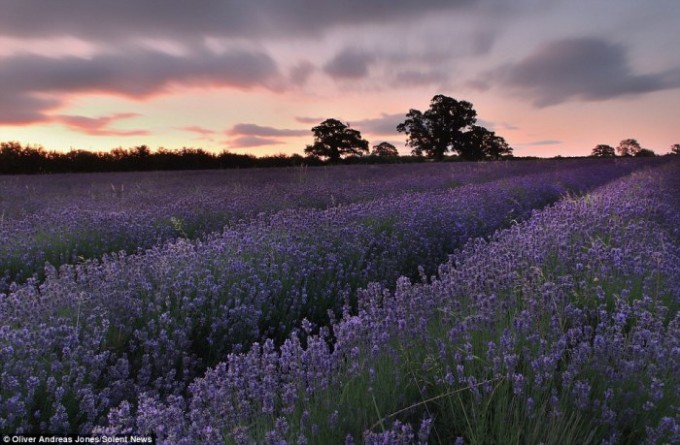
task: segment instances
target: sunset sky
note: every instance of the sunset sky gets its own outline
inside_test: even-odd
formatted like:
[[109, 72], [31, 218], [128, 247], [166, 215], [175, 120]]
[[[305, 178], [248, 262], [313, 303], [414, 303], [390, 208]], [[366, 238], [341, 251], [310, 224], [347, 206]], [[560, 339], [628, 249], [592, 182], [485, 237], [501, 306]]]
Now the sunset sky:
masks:
[[600, 142], [615, 146], [624, 138], [636, 138], [643, 146], [661, 154], [680, 141], [680, 40], [677, 36], [680, 13], [679, 0], [516, 0], [353, 0], [331, 1], [295, 0], [58, 0], [0, 0], [0, 140], [42, 145], [49, 150], [85, 149], [99, 151], [145, 144], [153, 148], [191, 147], [258, 155], [300, 153], [313, 141], [311, 128], [327, 118], [337, 118], [357, 129], [373, 145], [388, 140], [405, 155], [410, 151], [395, 128], [411, 107], [425, 110], [435, 93], [473, 102], [481, 124], [503, 136], [519, 156], [587, 155]]

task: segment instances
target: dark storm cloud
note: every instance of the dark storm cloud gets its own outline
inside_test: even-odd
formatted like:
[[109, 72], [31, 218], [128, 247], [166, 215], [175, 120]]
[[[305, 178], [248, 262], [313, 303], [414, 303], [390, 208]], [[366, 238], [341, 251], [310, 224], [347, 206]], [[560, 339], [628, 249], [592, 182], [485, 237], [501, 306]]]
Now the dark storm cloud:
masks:
[[[59, 104], [55, 101], [35, 98], [36, 93], [76, 94], [81, 93], [104, 93], [136, 98], [142, 98], [163, 92], [169, 85], [210, 86], [220, 86], [245, 89], [261, 86], [273, 88], [274, 81], [279, 75], [277, 65], [269, 55], [260, 52], [236, 51], [218, 55], [208, 51], [197, 51], [186, 57], [178, 57], [152, 51], [133, 50], [115, 54], [107, 53], [88, 59], [74, 57], [58, 58], [48, 58], [32, 55], [24, 55], [4, 58], [0, 67], [0, 94], [4, 103], [0, 107], [0, 123], [10, 123], [18, 121], [36, 122], [44, 118], [44, 111]], [[19, 104], [18, 108], [12, 109], [11, 104]]]
[[359, 79], [367, 76], [369, 71], [370, 64], [376, 60], [375, 56], [365, 51], [353, 49], [345, 49], [334, 56], [324, 67], [324, 71], [330, 76], [335, 79]]
[[247, 37], [270, 36], [314, 35], [336, 26], [373, 23], [394, 19], [406, 19], [431, 12], [464, 7], [475, 4], [475, 0], [423, 0], [416, 2], [409, 0], [354, 0], [315, 2], [308, 0], [261, 0], [252, 2], [241, 0], [204, 0], [197, 2], [182, 0], [124, 0], [108, 1], [74, 0], [47, 1], [41, 0], [3, 0], [0, 18], [0, 34], [22, 37], [49, 37], [57, 35], [71, 35], [89, 40], [108, 41], [112, 39], [133, 38], [141, 36], [168, 37], [183, 39], [201, 38], [205, 36]]
[[475, 80], [476, 85], [481, 88], [491, 85], [499, 85], [524, 95], [539, 107], [554, 105], [573, 99], [593, 101], [610, 99], [621, 96], [645, 93], [680, 87], [680, 76], [678, 70], [653, 74], [634, 74], [629, 65], [624, 47], [597, 38], [575, 38], [561, 40], [546, 44], [524, 59], [513, 65], [504, 66], [490, 73], [484, 78]]
[[309, 134], [309, 130], [293, 129], [282, 129], [254, 124], [245, 123], [241, 123], [233, 126], [227, 133], [233, 135], [249, 136], [272, 137], [284, 137], [305, 136]]

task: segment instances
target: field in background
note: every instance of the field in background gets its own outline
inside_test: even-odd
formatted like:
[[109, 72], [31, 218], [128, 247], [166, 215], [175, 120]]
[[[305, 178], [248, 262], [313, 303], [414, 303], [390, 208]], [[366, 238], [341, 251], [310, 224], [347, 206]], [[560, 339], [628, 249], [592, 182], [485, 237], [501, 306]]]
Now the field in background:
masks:
[[[34, 275], [42, 279], [45, 262], [57, 267], [62, 264], [75, 263], [122, 250], [132, 253], [178, 238], [194, 239], [222, 229], [227, 225], [285, 209], [304, 208], [322, 209], [413, 192], [445, 190], [472, 183], [481, 183], [505, 177], [552, 171], [574, 165], [627, 164], [621, 161], [548, 161], [537, 162], [388, 165], [341, 167], [261, 169], [220, 171], [65, 174], [30, 176], [0, 176], [0, 278], [0, 292], [13, 281], [22, 282]], [[628, 162], [630, 169], [641, 162]]]
[[[673, 264], [679, 257], [677, 164], [663, 158], [506, 163], [389, 165], [210, 172], [91, 174], [0, 178], [0, 273], [4, 275], [0, 300], [0, 432], [154, 432], [166, 443], [276, 442], [338, 443], [347, 439], [372, 443], [452, 442], [489, 443], [504, 437], [503, 424], [517, 425], [513, 443], [546, 441], [557, 434], [573, 443], [680, 439], [677, 330], [678, 276]], [[539, 213], [531, 213], [561, 200], [560, 204]]]

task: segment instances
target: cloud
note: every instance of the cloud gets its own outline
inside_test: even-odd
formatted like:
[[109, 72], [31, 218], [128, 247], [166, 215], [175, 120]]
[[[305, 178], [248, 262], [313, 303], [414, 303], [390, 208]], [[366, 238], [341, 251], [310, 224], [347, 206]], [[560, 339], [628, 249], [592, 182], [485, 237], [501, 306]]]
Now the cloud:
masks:
[[235, 124], [230, 130], [227, 130], [227, 134], [233, 135], [252, 136], [275, 137], [286, 137], [305, 136], [309, 134], [311, 130], [293, 129], [282, 129], [254, 124], [244, 123]]
[[[378, 83], [378, 87], [417, 87], [431, 85], [443, 85], [450, 79], [445, 67], [454, 57], [450, 52], [443, 52], [435, 48], [419, 49], [419, 50], [395, 47], [374, 48], [370, 51], [351, 47], [346, 47], [334, 55], [323, 67], [323, 71], [335, 80], [360, 80], [372, 75]], [[435, 65], [438, 68], [427, 68]], [[394, 45], [393, 40], [389, 45]]]
[[497, 36], [495, 30], [484, 29], [486, 30], [478, 30], [471, 35], [471, 40], [470, 45], [472, 53], [479, 55], [480, 54], [488, 54], [491, 50], [495, 42]]
[[147, 135], [150, 133], [145, 130], [118, 130], [108, 127], [113, 123], [117, 121], [136, 117], [141, 115], [135, 113], [119, 113], [111, 115], [93, 118], [83, 116], [65, 115], [52, 116], [52, 120], [63, 124], [71, 129], [85, 134], [97, 136], [130, 136]]
[[254, 124], [248, 123], [238, 123], [223, 133], [235, 137], [225, 142], [232, 148], [245, 148], [276, 145], [284, 144], [286, 142], [281, 138], [305, 136], [310, 135], [310, 130], [294, 129], [282, 129]]
[[373, 134], [386, 135], [392, 135], [397, 134], [396, 126], [405, 120], [406, 113], [387, 114], [383, 113], [380, 118], [370, 118], [352, 122], [352, 127], [357, 129], [360, 131]]
[[509, 89], [528, 98], [538, 107], [554, 105], [570, 100], [597, 101], [610, 99], [622, 96], [640, 94], [680, 87], [680, 69], [654, 74], [634, 74], [629, 65], [625, 48], [602, 39], [592, 38], [572, 38], [551, 42], [542, 46], [525, 58], [516, 63], [501, 67], [474, 81], [480, 87], [495, 85]]
[[359, 79], [367, 76], [369, 71], [370, 64], [377, 60], [375, 56], [364, 51], [350, 48], [347, 48], [335, 55], [324, 67], [324, 71], [330, 76], [335, 79]]
[[472, 0], [423, 0], [416, 2], [409, 0], [377, 0], [368, 2], [363, 0], [345, 0], [341, 2], [317, 2], [310, 4], [308, 0], [260, 0], [256, 2], [237, 0], [203, 0], [198, 3], [181, 0], [166, 0], [162, 2], [131, 0], [101, 1], [81, 0], [62, 0], [58, 2], [39, 0], [3, 0], [3, 12], [0, 16], [0, 34], [23, 37], [30, 36], [41, 36], [48, 37], [66, 35], [103, 41], [120, 40], [122, 36], [131, 38], [144, 37], [177, 37], [184, 41], [191, 39], [202, 39], [207, 36], [248, 37], [308, 36], [317, 35], [331, 28], [346, 25], [382, 23], [386, 20], [411, 20], [415, 17], [438, 11], [463, 9], [475, 6], [476, 2]]
[[[19, 55], [3, 59], [0, 74], [0, 95], [5, 103], [0, 108], [0, 124], [20, 122], [40, 121], [45, 119], [45, 110], [58, 106], [64, 95], [88, 93], [103, 93], [140, 99], [165, 92], [171, 86], [227, 87], [246, 90], [257, 87], [274, 89], [280, 74], [276, 63], [267, 53], [236, 50], [219, 55], [206, 51], [196, 51], [186, 58], [149, 50], [131, 50], [113, 54], [106, 53], [87, 59], [76, 57], [67, 57], [55, 59], [31, 55]], [[54, 97], [49, 100], [36, 98], [38, 93], [51, 93]]]
[[[336, 118], [342, 122], [349, 123], [350, 127], [364, 133], [370, 133], [376, 135], [397, 135], [396, 126], [405, 120], [406, 112], [393, 114], [383, 113], [380, 117], [374, 118], [369, 118], [357, 120], [348, 121], [342, 117]], [[322, 117], [309, 117], [299, 116], [294, 119], [301, 123], [313, 125], [317, 125], [327, 119]], [[309, 134], [309, 129], [306, 133]]]
[[[0, 71], [0, 125], [30, 124], [49, 120], [49, 112], [65, 105], [69, 96], [83, 94], [110, 94], [139, 99], [170, 92], [174, 86], [223, 87], [242, 89], [261, 88], [277, 91], [305, 85], [317, 69], [338, 80], [362, 79], [377, 67], [376, 74], [385, 75], [384, 86], [419, 86], [441, 83], [446, 77], [446, 67], [439, 71], [415, 68], [422, 64], [437, 63], [448, 54], [449, 46], [444, 42], [433, 50], [428, 33], [425, 44], [406, 45], [389, 34], [398, 27], [413, 26], [419, 31], [434, 17], [480, 15], [483, 8], [478, 0], [392, 0], [323, 2], [310, 6], [309, 0], [262, 0], [254, 3], [237, 0], [202, 0], [199, 5], [180, 0], [151, 1], [123, 0], [100, 2], [85, 0], [61, 0], [57, 2], [38, 0], [3, 0], [0, 18], [0, 43], [9, 41], [10, 50], [0, 52], [3, 67]], [[281, 67], [264, 48], [283, 39], [318, 38], [339, 32], [346, 36], [348, 29], [361, 30], [367, 42], [381, 41], [373, 51], [345, 47], [324, 63], [290, 60], [279, 52]], [[208, 44], [211, 39], [225, 43], [217, 50]], [[480, 30], [484, 42], [493, 40], [493, 36]], [[444, 34], [448, 28], [436, 25]]]
[[52, 58], [59, 58], [67, 56], [76, 56], [84, 58], [88, 58], [102, 50], [100, 46], [83, 40], [67, 36], [58, 36], [47, 38], [35, 38], [31, 36], [22, 38], [2, 37], [0, 34], [0, 59], [6, 57], [18, 54], [32, 54]]
[[277, 145], [283, 144], [283, 141], [276, 139], [272, 138], [268, 138], [256, 136], [242, 136], [234, 139], [228, 140], [226, 143], [232, 148], [247, 148], [264, 146]]
[[198, 134], [198, 135], [206, 137], [218, 133], [214, 130], [208, 129], [198, 126], [187, 126], [183, 127], [179, 127], [180, 130], [183, 130], [189, 132]]
[[562, 144], [562, 141], [550, 139], [545, 139], [547, 140], [540, 140], [517, 144], [519, 146], [525, 147], [528, 146], [538, 146], [553, 145], [557, 145]]
[[180, 130], [198, 135], [195, 139], [204, 141], [211, 142], [211, 143], [216, 141], [215, 137], [223, 133], [215, 130], [209, 129], [195, 125], [190, 126], [176, 127]]
[[423, 86], [435, 84], [443, 84], [448, 80], [448, 76], [443, 72], [436, 70], [425, 70], [427, 71], [408, 69], [396, 73], [392, 83], [396, 86]]
[[13, 91], [9, 88], [4, 87], [0, 84], [0, 96], [3, 100], [0, 100], [0, 125], [27, 125], [48, 120], [45, 111], [59, 106], [61, 102], [56, 99], [39, 97], [30, 93], [18, 91]]
[[312, 63], [308, 61], [302, 61], [291, 68], [289, 74], [289, 80], [292, 85], [301, 86], [305, 84], [310, 76], [316, 69]]
[[[351, 46], [344, 47], [332, 56], [322, 67], [323, 72], [337, 81], [371, 79], [374, 88], [412, 87], [433, 86], [440, 89], [445, 88], [451, 77], [454, 65], [460, 58], [469, 56], [466, 51], [459, 48], [443, 47], [441, 36], [421, 36], [415, 43], [400, 40], [400, 36], [386, 39], [385, 36], [369, 32], [364, 38], [374, 46], [370, 49]], [[464, 48], [468, 44], [461, 44]]]
[[16, 90], [38, 92], [104, 92], [131, 97], [144, 97], [161, 92], [171, 83], [190, 85], [219, 85], [245, 89], [264, 85], [278, 74], [277, 65], [271, 57], [264, 53], [240, 51], [219, 55], [203, 52], [193, 53], [191, 57], [178, 57], [151, 51], [130, 51], [122, 54], [106, 54], [90, 59], [74, 58], [49, 59], [33, 56], [19, 56], [5, 59], [0, 77], [3, 86], [12, 87]]
[[[284, 144], [282, 138], [308, 136], [312, 136], [311, 129], [282, 129], [254, 124], [246, 123], [240, 123], [225, 131], [225, 134], [236, 137], [228, 142], [231, 147], [250, 147], [266, 145]], [[384, 114], [380, 117], [360, 120], [349, 123], [352, 128], [360, 131], [377, 135], [397, 135], [396, 126], [405, 119], [405, 114]], [[301, 123], [317, 125], [326, 118], [303, 117], [297, 117], [296, 120]]]
[[321, 117], [320, 117], [298, 116], [294, 119], [298, 122], [305, 124], [318, 124], [324, 121], [327, 118]]
[[513, 124], [506, 122], [496, 122], [478, 118], [477, 121], [477, 125], [481, 126], [493, 131], [502, 130], [519, 130], [519, 127]]

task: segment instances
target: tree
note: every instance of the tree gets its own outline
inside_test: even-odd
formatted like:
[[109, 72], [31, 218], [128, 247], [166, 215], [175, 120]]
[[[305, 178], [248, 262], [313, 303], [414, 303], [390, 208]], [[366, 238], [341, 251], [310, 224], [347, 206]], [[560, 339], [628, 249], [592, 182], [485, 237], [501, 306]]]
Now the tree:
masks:
[[675, 144], [671, 146], [671, 154], [680, 155], [680, 144]]
[[397, 150], [395, 146], [387, 142], [381, 142], [380, 144], [373, 146], [373, 150], [372, 150], [371, 154], [375, 156], [386, 157], [395, 157], [399, 155]]
[[615, 148], [609, 145], [603, 144], [598, 144], [592, 151], [591, 156], [596, 157], [615, 157], [616, 153], [615, 152]]
[[31, 146], [29, 145], [23, 146], [18, 142], [13, 141], [9, 142], [0, 142], [0, 173], [38, 173], [45, 169], [47, 154], [42, 146]]
[[480, 126], [472, 125], [470, 131], [463, 133], [463, 139], [458, 151], [462, 159], [468, 160], [499, 159], [505, 156], [511, 155], [512, 149], [502, 137], [498, 136], [492, 131]]
[[653, 150], [645, 148], [642, 148], [634, 154], [637, 157], [654, 157], [657, 155], [656, 154]]
[[620, 156], [635, 156], [641, 149], [640, 144], [634, 139], [624, 139], [618, 144], [617, 151]]
[[411, 147], [414, 155], [420, 156], [424, 153], [430, 158], [437, 160], [443, 159], [445, 153], [451, 149], [458, 152], [462, 149], [465, 142], [464, 132], [472, 127], [475, 123], [477, 114], [470, 102], [457, 100], [443, 95], [437, 95], [432, 98], [429, 109], [424, 112], [414, 109], [410, 110], [405, 121], [397, 126], [397, 131], [406, 134], [408, 138], [406, 144]]
[[360, 155], [368, 152], [369, 142], [363, 139], [359, 131], [349, 128], [349, 125], [344, 124], [336, 119], [328, 119], [312, 129], [314, 136], [314, 145], [308, 145], [305, 149], [305, 153], [311, 155], [318, 157], [327, 158], [332, 161], [337, 161], [344, 155]]

